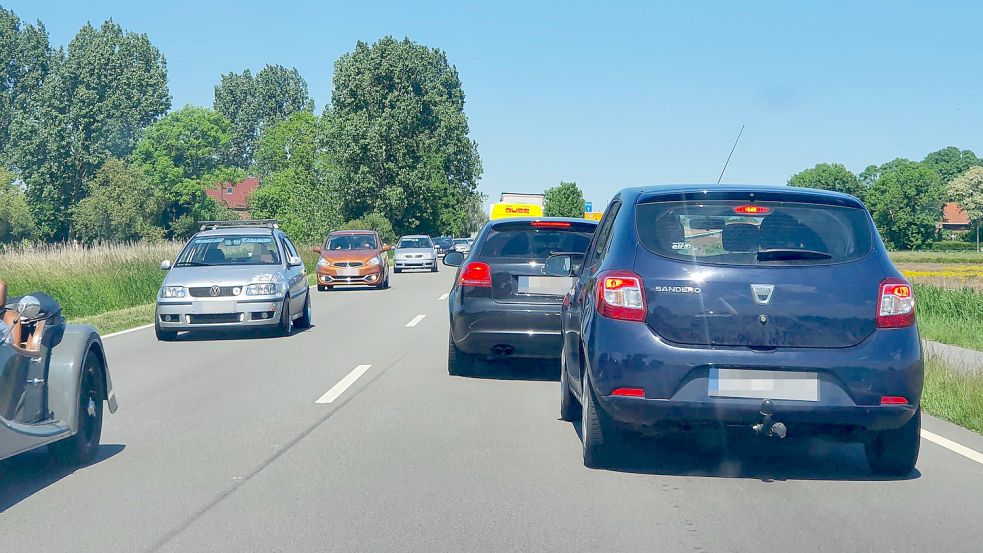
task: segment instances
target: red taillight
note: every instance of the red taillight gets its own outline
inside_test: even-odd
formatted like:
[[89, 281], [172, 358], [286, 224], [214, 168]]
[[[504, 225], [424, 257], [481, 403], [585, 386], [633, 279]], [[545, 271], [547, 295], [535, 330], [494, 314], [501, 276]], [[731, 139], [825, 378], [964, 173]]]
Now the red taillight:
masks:
[[638, 388], [622, 387], [614, 390], [611, 394], [612, 396], [633, 397], [645, 397], [644, 388]]
[[742, 205], [734, 207], [735, 213], [752, 215], [757, 214], [767, 214], [770, 212], [770, 208], [764, 206], [750, 205]]
[[466, 265], [462, 271], [459, 280], [459, 284], [464, 287], [491, 287], [492, 283], [490, 271], [490, 267], [486, 263], [478, 262], [471, 262]]
[[898, 396], [882, 396], [881, 401], [880, 400], [881, 405], [907, 405], [908, 401], [906, 398]]
[[536, 227], [559, 228], [567, 228], [571, 227], [571, 223], [563, 221], [533, 221], [530, 226]]
[[597, 287], [597, 310], [600, 315], [613, 319], [631, 321], [644, 321], [646, 317], [646, 307], [642, 280], [637, 274], [626, 271], [605, 271], [598, 276]]
[[880, 283], [877, 307], [876, 327], [881, 328], [898, 328], [909, 327], [915, 323], [915, 303], [912, 286], [906, 280], [895, 278], [887, 278]]

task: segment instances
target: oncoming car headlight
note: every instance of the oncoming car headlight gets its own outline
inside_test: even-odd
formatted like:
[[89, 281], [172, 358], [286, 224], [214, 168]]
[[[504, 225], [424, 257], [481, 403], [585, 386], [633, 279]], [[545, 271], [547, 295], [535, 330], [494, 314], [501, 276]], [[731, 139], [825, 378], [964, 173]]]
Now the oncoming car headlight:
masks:
[[279, 288], [277, 283], [269, 282], [271, 283], [257, 283], [251, 284], [246, 287], [246, 296], [265, 295], [273, 295], [278, 294]]
[[181, 298], [185, 297], [186, 293], [185, 287], [181, 286], [165, 286], [161, 288], [160, 293], [160, 298]]
[[368, 260], [368, 265], [372, 266], [376, 266], [381, 264], [381, 260], [378, 256], [374, 256]]
[[330, 266], [330, 262], [324, 258], [323, 257], [318, 259], [317, 264], [316, 262], [317, 267], [325, 267]]

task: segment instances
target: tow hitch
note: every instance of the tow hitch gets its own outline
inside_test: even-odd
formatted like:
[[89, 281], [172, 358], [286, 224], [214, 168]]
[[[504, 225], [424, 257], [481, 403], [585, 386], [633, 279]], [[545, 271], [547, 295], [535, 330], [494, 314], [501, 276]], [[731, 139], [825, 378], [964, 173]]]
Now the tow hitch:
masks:
[[773, 419], [773, 405], [771, 400], [767, 399], [762, 401], [760, 412], [763, 417], [763, 422], [753, 425], [752, 429], [759, 435], [767, 437], [776, 437], [780, 439], [785, 438], [787, 434], [787, 429], [783, 422], [775, 422]]

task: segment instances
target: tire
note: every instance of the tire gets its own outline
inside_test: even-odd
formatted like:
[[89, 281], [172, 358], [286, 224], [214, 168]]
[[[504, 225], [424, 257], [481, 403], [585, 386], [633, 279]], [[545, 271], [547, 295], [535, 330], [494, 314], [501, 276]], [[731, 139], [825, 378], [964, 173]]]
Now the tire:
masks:
[[901, 428], [873, 433], [865, 443], [865, 451], [868, 462], [874, 474], [894, 476], [905, 476], [911, 473], [915, 466], [918, 457], [920, 444], [921, 411], [919, 406], [912, 418]]
[[323, 292], [328, 290], [329, 289], [327, 286], [319, 285], [321, 284], [317, 285], [317, 289], [319, 292]]
[[67, 466], [84, 465], [92, 462], [98, 452], [102, 426], [103, 410], [102, 364], [96, 354], [90, 350], [86, 355], [83, 365], [79, 391], [78, 418], [78, 431], [74, 436], [49, 444], [49, 452], [59, 463]]
[[285, 299], [281, 311], [281, 315], [279, 323], [276, 328], [275, 335], [279, 337], [286, 337], [290, 336], [292, 325], [291, 315], [289, 305], [289, 299]]
[[155, 315], [156, 319], [154, 327], [157, 340], [160, 341], [168, 342], [176, 340], [177, 336], [177, 331], [165, 330], [161, 328], [160, 323], [159, 316]]
[[393, 271], [398, 274], [402, 272], [402, 269], [398, 268], [394, 268]]
[[574, 422], [582, 417], [581, 406], [579, 402], [573, 394], [570, 388], [566, 367], [565, 354], [561, 354], [560, 395], [560, 419], [569, 422]]
[[614, 465], [623, 452], [623, 438], [621, 432], [599, 407], [587, 373], [583, 378], [583, 391], [581, 396], [583, 400], [582, 415], [583, 458], [585, 466], [589, 468], [605, 468]]
[[303, 315], [299, 318], [298, 318], [294, 324], [296, 327], [306, 329], [312, 327], [312, 313], [310, 293], [308, 291], [306, 295], [304, 310]]
[[431, 272], [438, 272], [438, 263], [437, 265], [436, 261], [431, 269]]
[[451, 332], [449, 332], [448, 343], [448, 374], [452, 376], [467, 376], [474, 373], [475, 361], [475, 357], [460, 350], [457, 346], [454, 340]]

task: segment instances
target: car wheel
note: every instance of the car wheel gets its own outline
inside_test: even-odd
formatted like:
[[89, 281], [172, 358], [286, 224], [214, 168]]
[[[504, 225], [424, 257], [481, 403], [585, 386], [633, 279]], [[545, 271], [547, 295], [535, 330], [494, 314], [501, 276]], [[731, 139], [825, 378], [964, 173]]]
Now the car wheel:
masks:
[[438, 266], [436, 262], [435, 261], [431, 269], [431, 272], [438, 272]]
[[454, 340], [451, 332], [449, 332], [448, 343], [448, 374], [452, 376], [465, 376], [473, 374], [475, 365], [475, 356], [462, 351], [458, 348]]
[[921, 411], [919, 407], [912, 418], [901, 428], [873, 433], [865, 443], [865, 451], [868, 462], [873, 472], [877, 474], [895, 476], [907, 476], [914, 468], [918, 457], [920, 444]]
[[310, 328], [312, 325], [312, 311], [310, 293], [308, 292], [306, 296], [303, 314], [296, 322], [295, 325], [299, 328]]
[[622, 449], [622, 436], [620, 431], [601, 409], [598, 405], [595, 394], [590, 383], [589, 376], [585, 373], [583, 378], [581, 430], [583, 445], [583, 455], [584, 465], [589, 468], [602, 468], [611, 466], [617, 459]]
[[285, 299], [282, 306], [280, 320], [276, 330], [276, 335], [280, 337], [286, 337], [290, 335], [292, 324], [291, 316], [289, 306], [289, 300]]
[[570, 388], [565, 360], [566, 358], [565, 354], [561, 354], [560, 394], [560, 417], [562, 421], [573, 422], [582, 417], [581, 406]]
[[156, 337], [158, 341], [167, 341], [165, 342], [174, 341], [177, 337], [177, 331], [166, 330], [161, 328], [159, 318], [158, 316], [154, 326]]
[[327, 291], [329, 289], [328, 286], [318, 285], [317, 286], [317, 290], [321, 292]]
[[60, 463], [66, 465], [78, 465], [87, 464], [93, 461], [98, 451], [101, 434], [103, 412], [102, 373], [102, 365], [97, 355], [91, 351], [86, 354], [82, 369], [77, 417], [78, 431], [74, 436], [49, 444], [49, 452]]

